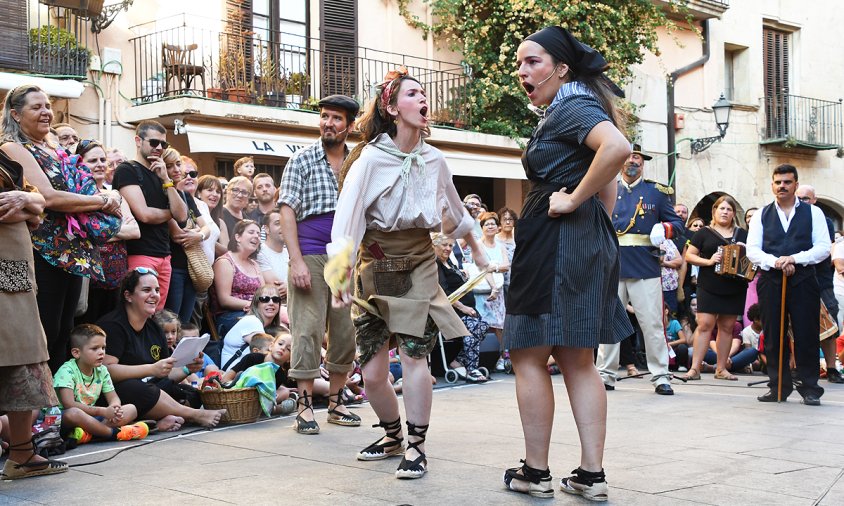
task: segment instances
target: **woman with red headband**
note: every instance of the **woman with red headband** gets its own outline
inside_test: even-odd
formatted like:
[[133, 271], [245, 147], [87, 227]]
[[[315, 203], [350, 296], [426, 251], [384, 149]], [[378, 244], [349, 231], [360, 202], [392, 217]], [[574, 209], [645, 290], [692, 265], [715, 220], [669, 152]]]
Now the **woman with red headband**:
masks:
[[560, 483], [562, 491], [597, 501], [607, 501], [608, 490], [602, 465], [606, 426], [606, 394], [594, 361], [594, 349], [601, 343], [617, 343], [634, 333], [617, 294], [619, 278], [618, 242], [608, 215], [616, 200], [614, 179], [630, 151], [629, 143], [618, 129], [612, 94], [621, 92], [602, 75], [608, 64], [597, 51], [581, 43], [563, 28], [552, 26], [530, 35], [517, 49], [518, 78], [531, 104], [546, 109], [523, 154], [523, 166], [532, 186], [517, 225], [516, 244], [507, 299], [504, 338], [516, 375], [516, 390], [525, 440], [525, 457], [521, 466], [506, 470], [503, 480], [509, 489], [539, 497], [552, 497], [554, 493], [548, 461], [555, 402], [553, 388], [546, 367], [548, 356], [553, 356], [562, 372], [581, 443], [580, 466]]
[[[358, 453], [357, 459], [366, 461], [404, 455], [396, 473], [397, 478], [420, 478], [428, 470], [424, 446], [431, 411], [432, 389], [427, 361], [439, 331], [448, 339], [466, 336], [468, 332], [440, 287], [430, 233], [436, 231], [453, 238], [463, 237], [475, 251], [481, 251], [472, 233], [474, 221], [463, 206], [441, 152], [427, 144], [429, 105], [422, 85], [404, 71], [390, 72], [357, 124], [364, 140], [347, 159], [341, 173], [341, 186], [328, 252], [330, 258], [344, 253], [351, 242], [351, 265], [356, 265], [355, 296], [374, 305], [380, 315], [355, 310], [353, 314], [367, 395], [386, 435]], [[401, 356], [405, 407], [407, 418], [407, 448], [403, 448], [403, 437], [397, 397], [388, 380], [389, 350], [397, 345]], [[474, 259], [480, 268], [486, 268], [489, 260], [482, 253]], [[350, 303], [349, 292], [335, 295], [337, 303]]]

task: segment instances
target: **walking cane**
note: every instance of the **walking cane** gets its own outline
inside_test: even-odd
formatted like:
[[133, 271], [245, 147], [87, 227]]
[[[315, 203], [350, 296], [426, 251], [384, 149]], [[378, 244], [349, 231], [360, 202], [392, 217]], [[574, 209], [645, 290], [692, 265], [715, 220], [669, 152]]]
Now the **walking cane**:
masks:
[[784, 325], [786, 290], [787, 279], [785, 270], [783, 270], [782, 275], [781, 305], [779, 346], [778, 377], [778, 383], [777, 402], [782, 402], [782, 385], [783, 381], [782, 377], [784, 336], [785, 332]]

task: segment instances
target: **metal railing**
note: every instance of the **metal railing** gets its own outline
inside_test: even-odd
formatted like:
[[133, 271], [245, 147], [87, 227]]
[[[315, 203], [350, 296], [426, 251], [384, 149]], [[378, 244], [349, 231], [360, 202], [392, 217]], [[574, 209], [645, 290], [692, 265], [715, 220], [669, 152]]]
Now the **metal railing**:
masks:
[[28, 15], [29, 24], [27, 28], [29, 60], [29, 73], [86, 78], [91, 54], [88, 48], [89, 20], [79, 17], [73, 10], [59, 7], [49, 7], [36, 3], [28, 3], [28, 9], [37, 11]]
[[805, 145], [810, 147], [827, 148], [842, 146], [842, 130], [844, 130], [844, 119], [841, 100], [836, 102], [787, 94], [780, 94], [765, 97], [766, 128], [764, 141], [781, 141]]
[[460, 127], [471, 124], [466, 89], [471, 80], [470, 73], [458, 64], [360, 47], [334, 49], [330, 41], [282, 33], [269, 33], [270, 41], [253, 34], [242, 35], [186, 25], [159, 30], [129, 39], [134, 48], [136, 90], [134, 99], [136, 103], [153, 102], [177, 96], [193, 96], [286, 108], [314, 109], [320, 97], [337, 93], [352, 96], [363, 105], [373, 97], [377, 86], [389, 70], [404, 66], [425, 88], [429, 103], [429, 116], [437, 123]]

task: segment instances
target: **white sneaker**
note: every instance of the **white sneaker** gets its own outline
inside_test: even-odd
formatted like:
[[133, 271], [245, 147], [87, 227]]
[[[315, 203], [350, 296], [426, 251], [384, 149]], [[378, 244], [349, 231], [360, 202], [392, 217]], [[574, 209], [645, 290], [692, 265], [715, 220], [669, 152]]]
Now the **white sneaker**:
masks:
[[495, 370], [495, 371], [500, 372], [504, 372], [505, 370], [505, 362], [503, 358], [499, 358], [496, 363]]
[[686, 367], [682, 366], [678, 367], [678, 372], [688, 372], [688, 369]]

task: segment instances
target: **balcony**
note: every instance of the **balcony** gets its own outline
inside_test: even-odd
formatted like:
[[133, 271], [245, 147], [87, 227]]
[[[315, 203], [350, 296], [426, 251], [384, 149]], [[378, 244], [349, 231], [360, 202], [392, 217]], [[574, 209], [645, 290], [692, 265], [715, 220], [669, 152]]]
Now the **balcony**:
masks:
[[0, 70], [22, 71], [31, 74], [78, 79], [85, 79], [89, 67], [90, 53], [88, 49], [88, 20], [80, 17], [72, 10], [59, 7], [49, 7], [35, 3], [19, 2], [3, 14], [7, 18], [0, 23], [4, 40], [4, 50], [0, 52]]
[[814, 150], [839, 149], [842, 145], [842, 130], [844, 130], [844, 118], [842, 114], [842, 100], [835, 102], [787, 94], [780, 94], [765, 97], [766, 128], [761, 145], [780, 145], [787, 148], [802, 148]]
[[471, 79], [463, 67], [457, 64], [360, 47], [334, 52], [332, 42], [283, 33], [269, 33], [266, 41], [251, 33], [241, 34], [215, 31], [190, 25], [186, 22], [181, 26], [153, 31], [133, 38], [135, 89], [133, 101], [137, 105], [167, 100], [177, 97], [196, 97], [212, 100], [252, 104], [275, 108], [315, 110], [318, 98], [331, 94], [345, 94], [364, 104], [374, 96], [376, 86], [387, 72], [404, 65], [410, 74], [418, 79], [427, 92], [431, 117], [436, 124], [461, 128], [472, 123], [465, 90]]

